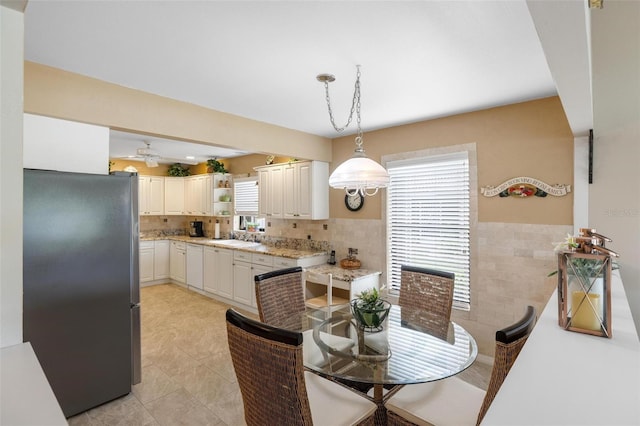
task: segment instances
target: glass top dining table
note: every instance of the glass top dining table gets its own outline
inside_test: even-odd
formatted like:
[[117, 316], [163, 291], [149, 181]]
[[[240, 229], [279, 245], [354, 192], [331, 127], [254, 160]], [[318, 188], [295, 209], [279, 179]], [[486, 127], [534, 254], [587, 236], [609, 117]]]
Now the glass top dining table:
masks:
[[461, 326], [448, 320], [443, 324], [434, 324], [424, 312], [393, 305], [380, 330], [373, 332], [359, 328], [351, 313], [349, 304], [338, 307], [307, 309], [304, 313], [288, 318], [282, 328], [303, 332], [304, 365], [309, 369], [332, 378], [374, 385], [374, 401], [381, 404], [383, 399], [382, 390], [383, 385], [402, 385], [434, 381], [460, 373], [473, 363], [477, 355], [477, 346], [473, 337]]

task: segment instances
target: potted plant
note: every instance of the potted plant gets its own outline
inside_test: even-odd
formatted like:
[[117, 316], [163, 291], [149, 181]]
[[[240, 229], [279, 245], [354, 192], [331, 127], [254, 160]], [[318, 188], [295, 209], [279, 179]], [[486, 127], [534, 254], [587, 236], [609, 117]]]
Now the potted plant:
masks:
[[182, 177], [186, 176], [190, 176], [190, 169], [181, 165], [180, 163], [175, 163], [168, 168], [168, 174], [171, 176]]
[[210, 173], [226, 173], [228, 172], [225, 168], [223, 163], [219, 161], [215, 158], [207, 160], [207, 172]]
[[355, 299], [351, 301], [351, 310], [353, 315], [356, 320], [358, 327], [368, 331], [381, 331], [383, 327], [382, 325], [388, 314], [392, 304], [381, 298], [379, 292], [375, 287], [371, 289], [362, 291]]

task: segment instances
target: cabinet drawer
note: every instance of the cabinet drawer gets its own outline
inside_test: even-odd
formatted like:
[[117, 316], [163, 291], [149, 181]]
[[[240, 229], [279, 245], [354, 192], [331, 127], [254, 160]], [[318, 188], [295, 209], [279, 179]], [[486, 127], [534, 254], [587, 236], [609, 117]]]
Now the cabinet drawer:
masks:
[[154, 241], [140, 241], [139, 244], [139, 249], [154, 249]]
[[273, 266], [273, 256], [261, 254], [253, 253], [251, 257], [251, 263], [266, 266]]
[[242, 251], [236, 251], [238, 250], [234, 251], [234, 260], [247, 262], [251, 262], [251, 253]]
[[174, 247], [178, 249], [185, 250], [186, 248], [186, 243], [184, 242], [176, 241], [172, 241], [171, 244]]
[[294, 267], [298, 266], [298, 263], [296, 259], [285, 258], [281, 257], [275, 257], [273, 261], [274, 270], [275, 269], [282, 269]]

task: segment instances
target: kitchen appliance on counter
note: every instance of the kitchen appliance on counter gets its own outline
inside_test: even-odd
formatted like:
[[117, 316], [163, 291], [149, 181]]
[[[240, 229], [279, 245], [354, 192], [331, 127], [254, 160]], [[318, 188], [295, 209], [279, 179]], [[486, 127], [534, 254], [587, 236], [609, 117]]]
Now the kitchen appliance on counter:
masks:
[[138, 245], [139, 235], [138, 210], [138, 174], [116, 172], [111, 175], [88, 174], [24, 169], [23, 282], [23, 336], [25, 342], [30, 342], [65, 416], [69, 417], [130, 393], [132, 385], [141, 381], [140, 325]]
[[191, 221], [190, 224], [190, 229], [189, 233], [190, 237], [204, 237], [203, 226], [203, 222], [201, 221]]

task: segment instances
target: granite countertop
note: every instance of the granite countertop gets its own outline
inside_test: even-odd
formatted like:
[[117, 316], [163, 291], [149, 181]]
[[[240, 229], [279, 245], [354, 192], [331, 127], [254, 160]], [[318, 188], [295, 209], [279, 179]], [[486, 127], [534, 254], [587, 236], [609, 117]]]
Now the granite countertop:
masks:
[[168, 240], [179, 241], [206, 246], [210, 246], [262, 254], [293, 259], [299, 259], [318, 256], [324, 256], [328, 254], [326, 251], [313, 251], [278, 247], [265, 245], [260, 243], [238, 240], [221, 240], [211, 239], [204, 237], [174, 236], [153, 236], [151, 237], [141, 237], [140, 241]]
[[342, 268], [338, 265], [323, 264], [307, 268], [305, 269], [311, 272], [325, 274], [332, 274], [333, 278], [339, 280], [349, 282], [372, 275], [380, 275], [381, 271], [376, 271], [364, 269], [346, 269]]

